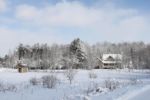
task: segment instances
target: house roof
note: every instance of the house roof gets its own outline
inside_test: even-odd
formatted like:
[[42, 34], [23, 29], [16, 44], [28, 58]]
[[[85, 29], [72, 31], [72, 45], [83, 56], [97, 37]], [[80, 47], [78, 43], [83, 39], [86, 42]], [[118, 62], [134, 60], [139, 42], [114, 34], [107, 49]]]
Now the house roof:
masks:
[[18, 66], [19, 67], [23, 68], [28, 67], [26, 66], [28, 65], [19, 63]]
[[112, 57], [113, 59], [117, 59], [122, 60], [122, 55], [120, 54], [103, 54], [102, 59], [103, 60], [107, 60], [107, 58]]
[[121, 61], [116, 61], [118, 62], [114, 61], [101, 61], [104, 63], [110, 64], [121, 63]]

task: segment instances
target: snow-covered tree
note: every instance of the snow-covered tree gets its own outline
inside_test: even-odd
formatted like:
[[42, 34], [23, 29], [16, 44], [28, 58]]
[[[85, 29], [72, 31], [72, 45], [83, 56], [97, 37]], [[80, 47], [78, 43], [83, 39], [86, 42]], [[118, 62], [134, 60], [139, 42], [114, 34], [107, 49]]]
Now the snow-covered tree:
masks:
[[70, 48], [70, 56], [75, 57], [75, 58], [72, 58], [75, 59], [76, 58], [77, 60], [78, 58], [78, 63], [77, 61], [75, 65], [77, 65], [74, 67], [79, 68], [86, 68], [87, 64], [87, 57], [86, 53], [85, 46], [84, 42], [82, 41], [78, 38], [76, 39], [71, 43]]

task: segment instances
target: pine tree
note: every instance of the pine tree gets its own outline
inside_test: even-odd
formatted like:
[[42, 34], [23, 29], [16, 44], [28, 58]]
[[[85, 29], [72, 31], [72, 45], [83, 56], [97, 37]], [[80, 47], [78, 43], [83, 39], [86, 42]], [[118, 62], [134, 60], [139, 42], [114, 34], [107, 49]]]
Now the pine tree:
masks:
[[73, 67], [78, 68], [85, 68], [87, 65], [87, 59], [85, 51], [85, 46], [83, 42], [78, 38], [76, 39], [71, 43], [70, 48], [70, 55], [74, 57], [76, 58], [74, 58], [73, 59], [77, 58], [75, 59], [79, 59], [78, 60], [74, 65], [76, 65]]

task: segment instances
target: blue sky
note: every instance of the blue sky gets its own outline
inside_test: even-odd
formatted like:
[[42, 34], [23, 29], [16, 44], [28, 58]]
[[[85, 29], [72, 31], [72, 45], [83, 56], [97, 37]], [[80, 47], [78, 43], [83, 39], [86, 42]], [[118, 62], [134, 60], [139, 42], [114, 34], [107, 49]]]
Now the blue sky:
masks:
[[54, 43], [65, 44], [70, 43], [73, 39], [78, 37], [87, 42], [93, 44], [97, 42], [101, 42], [106, 41], [118, 43], [119, 42], [123, 42], [130, 41], [128, 42], [139, 41], [143, 41], [149, 44], [150, 40], [149, 38], [150, 36], [150, 28], [149, 30], [150, 22], [149, 18], [150, 16], [150, 10], [149, 3], [150, 5], [150, 0], [0, 0], [0, 46], [1, 44], [0, 52], [0, 56], [2, 56], [6, 53], [8, 53], [9, 49], [12, 50], [20, 43], [29, 44], [33, 44], [38, 42], [43, 43], [47, 43], [50, 45]]

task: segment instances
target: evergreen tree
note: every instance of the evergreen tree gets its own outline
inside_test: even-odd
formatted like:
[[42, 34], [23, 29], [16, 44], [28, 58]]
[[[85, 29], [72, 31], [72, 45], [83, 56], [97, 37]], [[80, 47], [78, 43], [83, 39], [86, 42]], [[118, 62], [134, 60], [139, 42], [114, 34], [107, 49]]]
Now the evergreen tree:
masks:
[[84, 43], [78, 38], [76, 39], [71, 43], [70, 48], [70, 53], [71, 57], [76, 57], [72, 59], [76, 59], [79, 61], [75, 62], [74, 66], [75, 64], [75, 68], [85, 68], [87, 65], [87, 58], [86, 54], [85, 47]]

